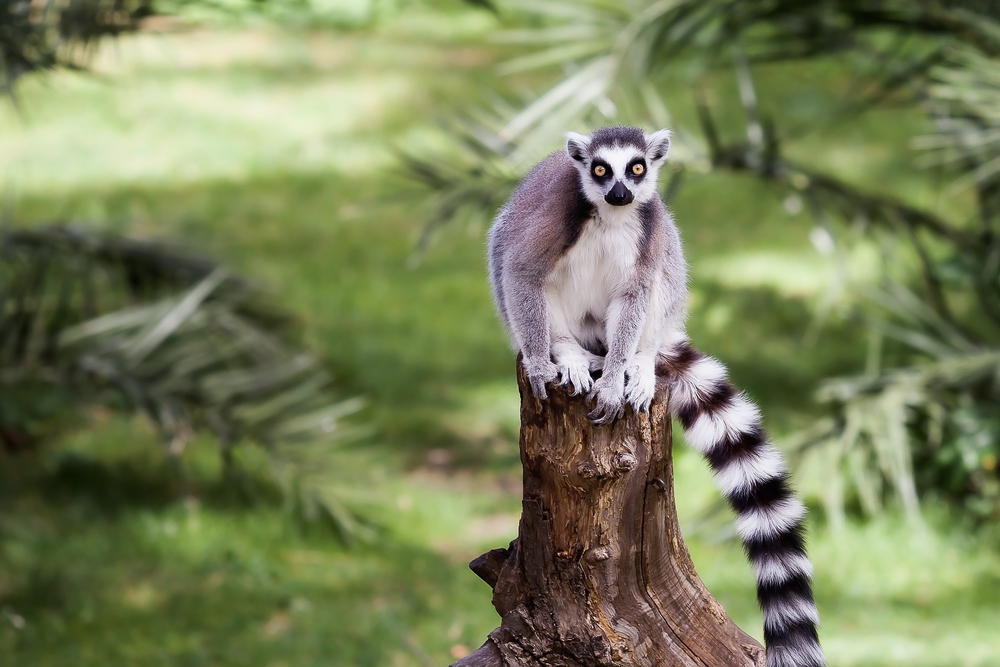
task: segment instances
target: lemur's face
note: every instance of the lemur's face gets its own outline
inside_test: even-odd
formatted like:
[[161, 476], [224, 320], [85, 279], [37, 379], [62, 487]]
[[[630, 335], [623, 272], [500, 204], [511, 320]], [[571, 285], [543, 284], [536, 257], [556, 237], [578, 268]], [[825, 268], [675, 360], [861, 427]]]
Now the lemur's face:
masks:
[[658, 170], [668, 155], [670, 130], [660, 130], [648, 135], [635, 128], [616, 126], [597, 130], [590, 137], [573, 133], [567, 133], [567, 152], [580, 172], [584, 193], [591, 202], [619, 207], [643, 203], [656, 195]]

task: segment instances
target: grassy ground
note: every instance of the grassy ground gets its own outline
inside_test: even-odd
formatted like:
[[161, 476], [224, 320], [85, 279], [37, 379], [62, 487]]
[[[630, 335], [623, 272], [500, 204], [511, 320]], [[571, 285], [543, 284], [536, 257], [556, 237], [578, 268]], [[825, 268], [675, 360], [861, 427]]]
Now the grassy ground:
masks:
[[[518, 506], [516, 455], [517, 400], [510, 353], [494, 318], [484, 278], [482, 228], [449, 228], [418, 266], [408, 261], [421, 224], [419, 200], [405, 199], [394, 148], [433, 147], [440, 141], [434, 115], [466, 103], [493, 82], [488, 66], [497, 54], [476, 44], [492, 19], [471, 11], [449, 17], [415, 13], [366, 32], [339, 34], [269, 30], [203, 31], [129, 39], [101, 53], [94, 75], [62, 74], [25, 81], [20, 90], [22, 114], [0, 109], [0, 174], [15, 197], [15, 225], [70, 219], [134, 234], [178, 239], [256, 277], [302, 320], [308, 342], [326, 356], [345, 395], [365, 394], [376, 436], [342, 458], [345, 493], [381, 526], [378, 540], [345, 551], [327, 535], [291, 524], [258, 453], [246, 452], [243, 480], [224, 479], [209, 441], [195, 442], [177, 469], [163, 460], [153, 435], [142, 422], [99, 414], [36, 456], [0, 459], [0, 663], [23, 665], [97, 664], [439, 666], [480, 643], [496, 623], [487, 588], [464, 568], [470, 558], [515, 536]], [[810, 220], [785, 213], [779, 201], [737, 177], [693, 177], [674, 205], [693, 267], [692, 333], [699, 346], [728, 361], [736, 380], [760, 400], [772, 429], [782, 434], [808, 421], [815, 378], [861, 367], [864, 334], [846, 323], [832, 325], [814, 344], [802, 340], [834, 267], [809, 246]], [[835, 534], [818, 524], [811, 537], [825, 642], [833, 665], [1000, 665], [996, 539], [955, 531], [932, 509], [929, 530], [915, 531], [891, 516]], [[723, 528], [703, 530], [691, 539], [692, 553], [706, 582], [741, 625], [759, 634], [749, 569]], [[703, 465], [682, 448], [677, 456], [682, 517], [690, 521], [715, 500]], [[906, 122], [844, 135], [866, 178], [897, 178], [903, 190], [909, 183], [878, 149], [862, 150], [867, 132], [907, 132]], [[775, 80], [788, 89], [790, 115], [824, 103], [830, 92]], [[829, 164], [844, 172], [843, 157], [833, 155]]]

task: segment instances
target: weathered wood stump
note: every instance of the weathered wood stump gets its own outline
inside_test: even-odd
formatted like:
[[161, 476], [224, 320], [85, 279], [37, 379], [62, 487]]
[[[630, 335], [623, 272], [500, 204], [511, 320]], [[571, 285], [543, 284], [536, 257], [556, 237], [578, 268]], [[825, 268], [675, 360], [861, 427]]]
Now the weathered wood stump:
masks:
[[763, 667], [764, 649], [730, 620], [721, 605], [712, 597], [698, 577], [679, 530], [673, 492], [670, 419], [666, 406], [667, 390], [665, 377], [658, 377], [657, 395], [648, 414], [628, 414], [608, 427], [594, 427], [587, 418], [588, 401], [553, 386], [545, 402], [533, 397], [522, 366], [518, 364], [521, 411], [520, 448], [524, 480], [522, 512], [518, 538], [506, 549], [495, 549], [471, 562], [470, 568], [493, 587], [493, 604], [503, 620], [482, 647], [452, 667], [596, 667], [600, 666], [713, 667]]

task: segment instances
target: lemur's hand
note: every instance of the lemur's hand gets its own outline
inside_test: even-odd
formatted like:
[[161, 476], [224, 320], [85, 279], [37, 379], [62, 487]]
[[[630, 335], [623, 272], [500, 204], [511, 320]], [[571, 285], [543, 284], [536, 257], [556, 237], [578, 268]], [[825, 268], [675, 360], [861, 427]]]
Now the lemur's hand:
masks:
[[540, 399], [547, 399], [547, 394], [545, 386], [548, 382], [554, 381], [558, 375], [558, 367], [546, 357], [544, 358], [525, 358], [523, 362], [534, 396]]
[[588, 418], [597, 425], [603, 425], [611, 422], [621, 417], [624, 412], [624, 376], [620, 375], [616, 377], [603, 376], [595, 382], [590, 395], [595, 401], [595, 408], [588, 414]]

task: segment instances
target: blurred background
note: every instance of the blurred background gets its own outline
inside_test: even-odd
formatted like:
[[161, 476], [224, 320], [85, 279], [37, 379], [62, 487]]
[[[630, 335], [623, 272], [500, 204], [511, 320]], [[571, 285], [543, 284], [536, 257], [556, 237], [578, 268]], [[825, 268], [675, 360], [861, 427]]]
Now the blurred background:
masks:
[[[807, 504], [823, 640], [832, 666], [1000, 666], [1000, 278], [1000, 8], [982, 0], [662, 0], [477, 0], [0, 0], [0, 464], [0, 662], [4, 665], [443, 666], [475, 649], [498, 623], [487, 586], [465, 567], [470, 559], [516, 537], [520, 492], [514, 359], [488, 298], [483, 239], [493, 213], [533, 162], [563, 146], [563, 134], [620, 122], [675, 131], [671, 160], [660, 185], [681, 229], [692, 270], [690, 330], [695, 346], [720, 358], [762, 408], [767, 426], [791, 460]], [[700, 575], [737, 623], [760, 637], [752, 577], [706, 467], [678, 436], [675, 457], [681, 522]]]

